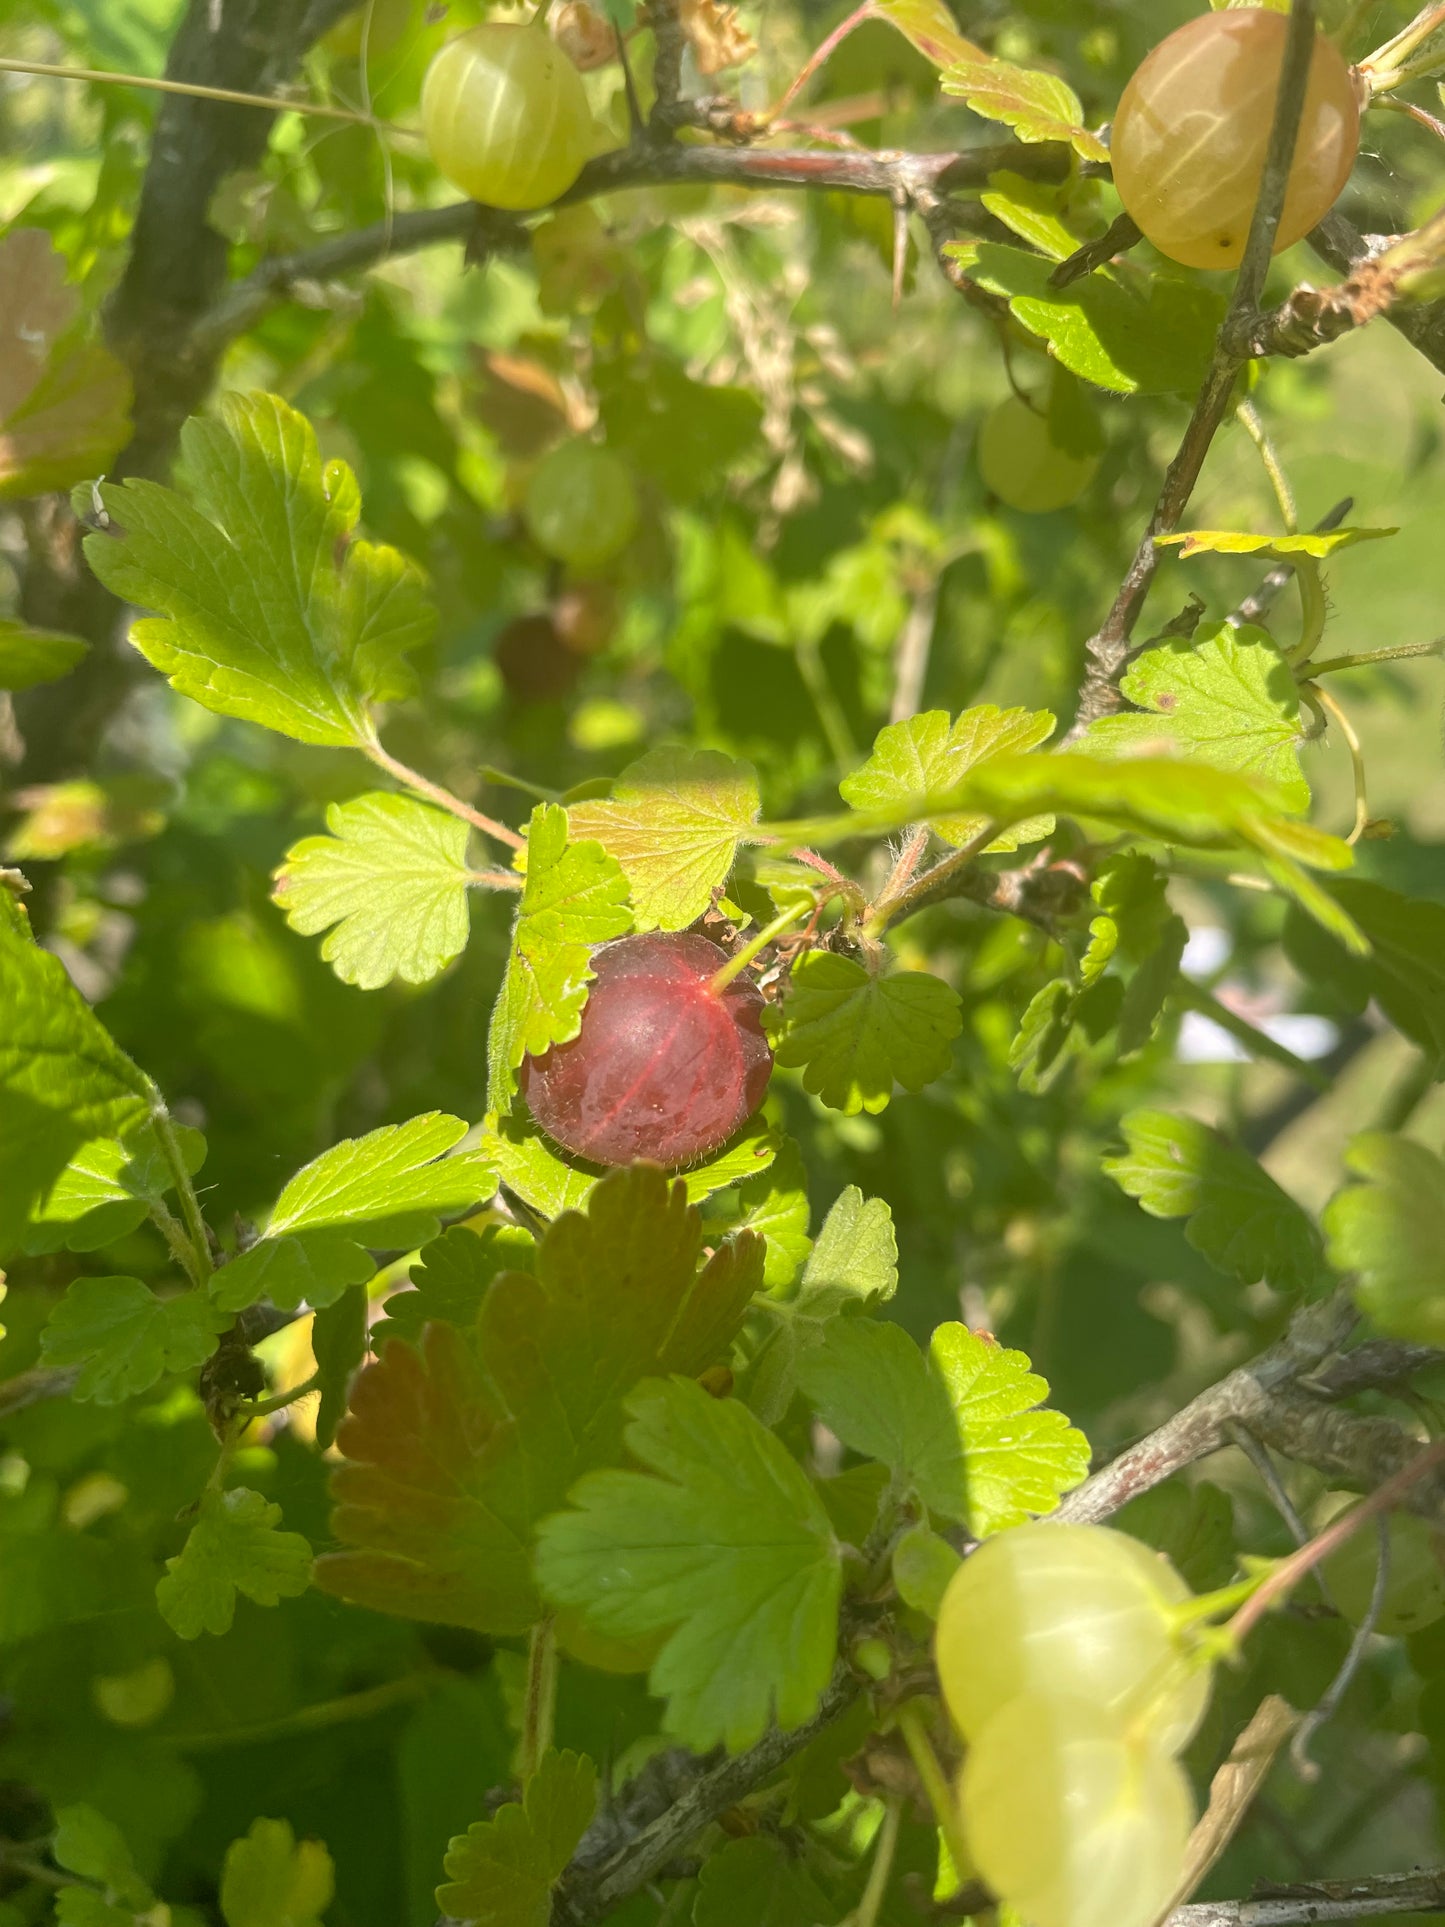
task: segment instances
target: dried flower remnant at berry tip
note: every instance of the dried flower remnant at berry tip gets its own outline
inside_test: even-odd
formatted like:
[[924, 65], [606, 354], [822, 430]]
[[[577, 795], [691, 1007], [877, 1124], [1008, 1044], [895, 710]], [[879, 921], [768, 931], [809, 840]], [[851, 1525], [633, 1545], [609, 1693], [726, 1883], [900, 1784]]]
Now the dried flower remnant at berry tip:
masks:
[[729, 959], [719, 947], [696, 933], [654, 934], [619, 939], [600, 948], [592, 958], [595, 974], [577, 1038], [523, 1062], [520, 1087], [537, 1123], [564, 1151], [609, 1166], [643, 1158], [677, 1169], [715, 1150], [761, 1106], [770, 1078], [773, 1060], [761, 1026], [762, 995], [741, 975], [714, 993], [711, 980]]
[[[1257, 6], [1203, 14], [1172, 33], [1145, 58], [1124, 89], [1113, 126], [1111, 152], [1115, 185], [1128, 213], [1160, 252], [1187, 266], [1225, 269], [1240, 264], [1263, 174], [1288, 25], [1286, 16]], [[1295, 151], [1274, 247], [1276, 253], [1298, 241], [1333, 205], [1349, 176], [1359, 144], [1360, 106], [1355, 82], [1342, 56], [1324, 35], [1316, 35]]]

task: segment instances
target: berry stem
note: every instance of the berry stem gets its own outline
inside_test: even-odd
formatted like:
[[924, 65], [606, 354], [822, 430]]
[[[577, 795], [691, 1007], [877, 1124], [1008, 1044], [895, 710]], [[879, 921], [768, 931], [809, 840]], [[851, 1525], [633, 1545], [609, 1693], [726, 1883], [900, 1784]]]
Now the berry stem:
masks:
[[729, 958], [728, 962], [715, 973], [706, 986], [708, 994], [716, 997], [734, 981], [762, 950], [786, 929], [812, 911], [815, 906], [807, 902], [801, 902], [780, 913], [752, 938]]
[[1355, 800], [1355, 817], [1351, 832], [1346, 840], [1353, 845], [1362, 836], [1369, 822], [1365, 767], [1361, 741], [1346, 712], [1335, 697], [1312, 682], [1302, 687], [1301, 694], [1306, 694], [1333, 719], [1346, 743], [1351, 757]]
[[263, 1399], [246, 1403], [241, 1407], [239, 1415], [242, 1422], [246, 1423], [282, 1410], [290, 1404], [310, 1395], [320, 1389], [321, 1374], [319, 1369], [307, 1379], [296, 1386]]
[[1392, 1508], [1411, 1487], [1445, 1462], [1445, 1438], [1430, 1444], [1355, 1507], [1334, 1521], [1299, 1550], [1278, 1563], [1225, 1627], [1237, 1648], [1279, 1597], [1288, 1592], [1303, 1575], [1349, 1539], [1363, 1524]]
[[972, 1862], [962, 1838], [956, 1801], [927, 1729], [922, 1701], [915, 1699], [904, 1704], [897, 1710], [897, 1724], [930, 1804], [938, 1828], [947, 1846], [956, 1876], [962, 1883]]
[[857, 1907], [844, 1923], [844, 1927], [874, 1927], [886, 1893], [894, 1861], [899, 1832], [902, 1809], [901, 1799], [894, 1797], [888, 1800], [875, 1840], [868, 1879]]
[[549, 1615], [532, 1626], [529, 1643], [519, 1766], [520, 1778], [524, 1789], [534, 1776], [543, 1756], [551, 1746], [554, 1732], [558, 1658], [554, 1622]]

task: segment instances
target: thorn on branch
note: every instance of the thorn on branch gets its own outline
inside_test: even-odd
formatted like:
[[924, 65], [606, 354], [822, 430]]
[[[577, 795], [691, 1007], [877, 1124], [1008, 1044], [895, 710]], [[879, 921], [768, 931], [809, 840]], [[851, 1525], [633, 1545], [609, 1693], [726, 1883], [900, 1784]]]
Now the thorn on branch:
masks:
[[1136, 245], [1142, 238], [1142, 232], [1129, 214], [1121, 213], [1102, 236], [1085, 243], [1059, 263], [1049, 276], [1049, 286], [1065, 288]]

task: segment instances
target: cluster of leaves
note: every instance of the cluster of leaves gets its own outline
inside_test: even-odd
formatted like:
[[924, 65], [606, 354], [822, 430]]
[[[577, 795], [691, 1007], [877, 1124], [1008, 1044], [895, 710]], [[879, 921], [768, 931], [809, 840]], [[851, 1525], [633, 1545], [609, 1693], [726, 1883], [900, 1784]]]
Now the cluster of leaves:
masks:
[[[1426, 811], [1393, 844], [1348, 844], [1313, 823], [1309, 588], [1338, 556], [1338, 617], [1385, 641], [1414, 624], [1445, 494], [1406, 377], [1269, 376], [1264, 393], [1297, 443], [1333, 411], [1388, 414], [1414, 477], [1321, 458], [1319, 485], [1426, 529], [1421, 548], [1381, 527], [1268, 536], [1255, 482], [1229, 469], [1160, 570], [1216, 598], [1133, 654], [1119, 712], [1058, 744], [1078, 684], [1083, 611], [1106, 607], [1152, 499], [1156, 429], [1180, 426], [1223, 306], [1211, 282], [1129, 259], [1057, 289], [1051, 268], [1108, 221], [1098, 127], [1154, 24], [1084, 4], [1066, 24], [1023, 8], [992, 53], [965, 39], [938, 0], [876, 0], [824, 80], [836, 102], [868, 91], [877, 145], [1017, 136], [981, 197], [996, 237], [948, 250], [1025, 370], [1058, 367], [1105, 460], [1077, 510], [1043, 519], [1001, 510], [965, 456], [976, 417], [1008, 387], [997, 355], [964, 353], [942, 283], [892, 310], [869, 203], [818, 195], [791, 217], [682, 188], [550, 212], [487, 278], [404, 263], [348, 306], [323, 287], [251, 329], [238, 364], [254, 382], [186, 423], [175, 479], [97, 482], [127, 438], [128, 376], [89, 322], [119, 270], [145, 101], [104, 95], [105, 159], [81, 121], [45, 188], [2, 171], [22, 223], [0, 238], [0, 507], [76, 484], [25, 528], [79, 530], [93, 580], [140, 611], [129, 638], [159, 679], [87, 768], [31, 771], [0, 879], [0, 1259], [10, 1267], [0, 1370], [0, 1781], [0, 1910], [92, 1927], [218, 1912], [231, 1927], [337, 1918], [546, 1927], [559, 1884], [603, 1866], [708, 1760], [788, 1736], [740, 1836], [706, 1832], [696, 1885], [662, 1876], [696, 1924], [840, 1920], [863, 1901], [875, 1841], [925, 1884], [940, 1878], [933, 1825], [881, 1820], [903, 1785], [897, 1703], [927, 1686], [930, 1622], [962, 1548], [1051, 1509], [1104, 1452], [1311, 1300], [1343, 1288], [1379, 1334], [1445, 1345], [1445, 1173], [1424, 1095], [1445, 1068], [1445, 917]], [[579, 1034], [599, 944], [635, 931], [743, 933], [788, 925], [758, 961], [777, 1073], [766, 1109], [696, 1169], [604, 1172], [558, 1153], [526, 1114], [520, 1063]], [[213, 205], [238, 267], [435, 197], [424, 161], [350, 130], [273, 152]], [[646, 511], [625, 554], [579, 579], [542, 554], [514, 512], [536, 459], [583, 429], [627, 461]], [[1406, 1101], [1326, 1117], [1321, 1160], [1266, 1144], [1280, 1070], [1307, 1078], [1273, 1019], [1301, 1002], [1350, 1037], [1398, 1040]], [[1151, 1493], [1123, 1522], [1205, 1588], [1281, 1538], [1259, 1503], [1206, 1484]], [[1203, 1779], [1265, 1685], [1318, 1699], [1344, 1648], [1338, 1622], [1311, 1618], [1251, 1658], [1196, 1748]], [[79, 64], [161, 65], [175, 9], [44, 5], [48, 27]], [[87, 639], [0, 617], [0, 690], [61, 697]], [[372, 15], [377, 106], [404, 116], [442, 27], [414, 17], [388, 52], [381, 0]], [[1299, 574], [1305, 627], [1225, 614], [1270, 565]], [[1373, 1769], [1370, 1702], [1325, 1738], [1340, 1785]], [[1180, 1045], [1201, 1017], [1255, 1054], [1263, 1068], [1190, 1064]], [[716, 8], [683, 9], [697, 58], [747, 42]], [[1206, 988], [1187, 945], [1201, 927], [1226, 932], [1230, 973]], [[317, 75], [355, 89], [363, 41], [319, 53]], [[906, 637], [932, 648], [901, 716]], [[778, 61], [799, 64], [802, 22], [777, 17]], [[1228, 1882], [1268, 1870], [1246, 1829]], [[1033, 178], [1038, 145], [1061, 151], [1060, 180]], [[896, 1879], [871, 1918], [910, 1919]]]

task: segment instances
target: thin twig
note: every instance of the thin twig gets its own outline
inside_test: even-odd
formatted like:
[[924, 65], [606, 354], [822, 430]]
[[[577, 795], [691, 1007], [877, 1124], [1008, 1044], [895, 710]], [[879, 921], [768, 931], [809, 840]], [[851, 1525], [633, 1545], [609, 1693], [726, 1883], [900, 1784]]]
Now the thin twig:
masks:
[[1229, 306], [1220, 328], [1211, 363], [1180, 446], [1168, 468], [1155, 508], [1108, 616], [1086, 645], [1088, 664], [1075, 723], [1065, 742], [1076, 739], [1094, 720], [1119, 708], [1117, 677], [1127, 657], [1128, 643], [1154, 575], [1158, 558], [1156, 538], [1177, 528], [1214, 438], [1229, 407], [1238, 374], [1250, 349], [1239, 340], [1241, 329], [1257, 325], [1259, 306], [1287, 185], [1314, 43], [1315, 23], [1313, 0], [1293, 0], [1267, 155], [1250, 230]]
[[1251, 1898], [1189, 1904], [1174, 1910], [1166, 1927], [1324, 1927], [1328, 1923], [1348, 1923], [1396, 1914], [1445, 1911], [1445, 1868], [1261, 1889]]
[[1302, 1721], [1291, 1742], [1290, 1755], [1292, 1763], [1302, 1778], [1311, 1782], [1318, 1780], [1321, 1768], [1310, 1758], [1309, 1745], [1314, 1736], [1333, 1715], [1356, 1675], [1378, 1626], [1389, 1582], [1391, 1547], [1388, 1519], [1383, 1514], [1377, 1519], [1378, 1551], [1376, 1570], [1367, 1611], [1354, 1633], [1344, 1661], [1323, 1697]]

